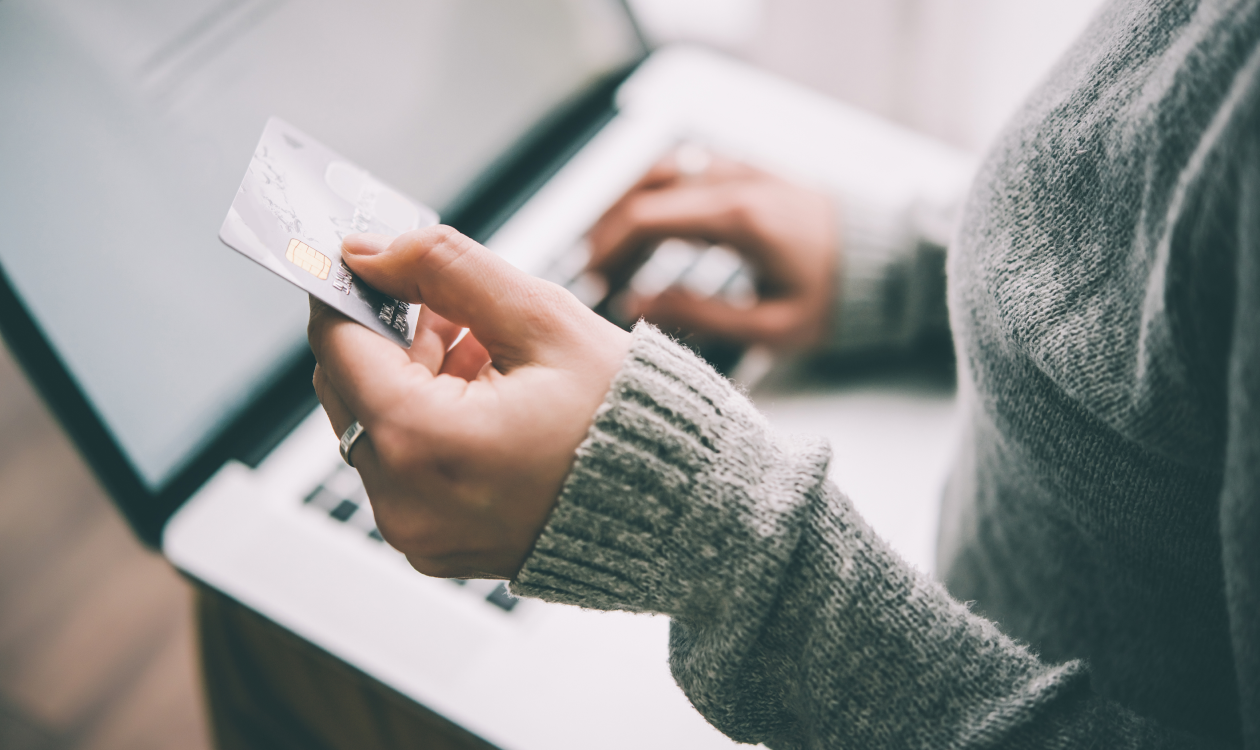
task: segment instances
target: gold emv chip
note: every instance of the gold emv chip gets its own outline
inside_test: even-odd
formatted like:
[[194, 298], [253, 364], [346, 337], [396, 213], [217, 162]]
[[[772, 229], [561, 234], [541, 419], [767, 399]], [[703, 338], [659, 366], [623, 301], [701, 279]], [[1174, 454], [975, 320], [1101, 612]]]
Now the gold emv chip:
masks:
[[331, 267], [331, 259], [295, 238], [290, 240], [285, 255], [286, 259], [322, 280], [328, 277]]

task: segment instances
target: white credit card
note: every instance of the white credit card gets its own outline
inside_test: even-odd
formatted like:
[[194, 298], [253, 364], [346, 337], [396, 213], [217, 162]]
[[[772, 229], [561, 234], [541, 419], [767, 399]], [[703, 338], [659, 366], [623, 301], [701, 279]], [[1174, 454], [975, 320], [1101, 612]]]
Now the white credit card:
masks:
[[324, 145], [275, 116], [269, 120], [218, 235], [224, 243], [356, 321], [404, 347], [411, 345], [419, 309], [367, 287], [341, 260], [341, 240], [348, 234], [365, 232], [393, 235], [438, 223], [437, 213], [386, 185]]

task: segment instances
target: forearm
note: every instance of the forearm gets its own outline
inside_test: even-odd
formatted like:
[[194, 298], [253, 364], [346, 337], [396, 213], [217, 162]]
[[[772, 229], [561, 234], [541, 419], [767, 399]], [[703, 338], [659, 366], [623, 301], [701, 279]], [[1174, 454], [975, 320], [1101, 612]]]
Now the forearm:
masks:
[[659, 612], [672, 616], [671, 662], [675, 676], [697, 708], [716, 726], [738, 741], [767, 743], [775, 747], [1050, 746], [1100, 740], [1109, 747], [1177, 745], [1178, 738], [1091, 694], [1082, 664], [1047, 665], [947, 596], [941, 587], [904, 564], [865, 524], [826, 476], [829, 451], [818, 441], [793, 442], [777, 439], [749, 402], [706, 366], [653, 330], [639, 327], [630, 356], [596, 417], [549, 524], [513, 586], [518, 593], [595, 608]]

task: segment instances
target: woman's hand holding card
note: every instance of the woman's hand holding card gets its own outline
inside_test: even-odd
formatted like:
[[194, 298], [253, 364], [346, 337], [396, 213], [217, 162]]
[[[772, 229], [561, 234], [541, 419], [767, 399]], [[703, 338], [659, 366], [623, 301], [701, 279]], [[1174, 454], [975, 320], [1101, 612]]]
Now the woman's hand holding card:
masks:
[[[339, 435], [356, 419], [366, 428], [350, 455], [363, 477], [382, 536], [424, 574], [445, 577], [512, 577], [519, 569], [550, 514], [573, 457], [628, 350], [631, 335], [594, 314], [564, 289], [523, 273], [450, 227], [436, 226], [391, 238], [378, 235], [350, 235], [342, 248], [345, 261], [369, 285], [400, 300], [424, 304], [411, 349], [402, 349], [313, 299], [308, 335], [318, 363], [314, 378], [315, 389]], [[470, 332], [455, 343], [464, 327]]]

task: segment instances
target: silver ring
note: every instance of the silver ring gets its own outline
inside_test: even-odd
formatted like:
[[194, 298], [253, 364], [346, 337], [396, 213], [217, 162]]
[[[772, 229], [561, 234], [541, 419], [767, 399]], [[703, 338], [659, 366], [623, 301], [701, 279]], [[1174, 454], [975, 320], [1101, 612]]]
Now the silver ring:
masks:
[[352, 450], [357, 440], [365, 434], [365, 429], [358, 420], [354, 420], [341, 436], [339, 446], [341, 455], [346, 464], [353, 468], [354, 466], [350, 456]]

